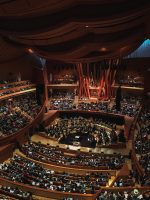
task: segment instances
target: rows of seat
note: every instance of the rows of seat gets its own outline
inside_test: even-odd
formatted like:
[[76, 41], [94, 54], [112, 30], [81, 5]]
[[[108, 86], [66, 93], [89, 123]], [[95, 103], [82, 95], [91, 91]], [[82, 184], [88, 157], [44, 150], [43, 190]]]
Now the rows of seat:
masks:
[[145, 186], [150, 186], [150, 154], [149, 156], [150, 148], [150, 141], [149, 137], [150, 133], [150, 109], [148, 108], [144, 108], [146, 109], [143, 109], [138, 119], [137, 124], [137, 128], [135, 137], [134, 141], [135, 149], [139, 162], [142, 167], [143, 171], [143, 175], [141, 178], [141, 184]]
[[118, 177], [116, 181], [114, 182], [113, 187], [126, 187], [135, 186], [135, 181], [131, 175], [127, 176]]
[[96, 200], [140, 200], [138, 199], [145, 200], [149, 200], [150, 198], [150, 192], [149, 190], [143, 191], [138, 190], [140, 189], [131, 189], [129, 190], [120, 191], [116, 190], [117, 191], [113, 190], [112, 191], [106, 190], [102, 190], [100, 194], [97, 198]]
[[53, 190], [67, 192], [75, 193], [88, 194], [92, 194], [102, 186], [106, 186], [108, 182], [110, 177], [109, 173], [93, 173], [85, 175], [71, 174], [63, 172], [58, 172], [44, 168], [36, 163], [18, 155], [15, 155], [10, 161], [10, 163], [4, 163], [0, 165], [0, 176], [4, 178], [15, 182], [22, 183], [29, 185], [34, 186], [38, 188], [43, 188], [49, 190]]
[[2, 137], [7, 136], [13, 134], [17, 132], [28, 124], [36, 117], [39, 112], [41, 107], [37, 104], [37, 102], [36, 97], [34, 92], [31, 93], [27, 94], [26, 94], [16, 97], [15, 97], [12, 99], [8, 99], [1, 102], [0, 113], [0, 136]]
[[2, 97], [6, 95], [7, 96], [8, 94], [12, 94], [14, 93], [23, 91], [28, 90], [34, 87], [33, 83], [32, 85], [30, 81], [22, 81], [12, 82], [6, 81], [2, 81], [0, 82], [4, 84], [0, 84], [0, 97]]
[[[4, 194], [5, 195], [4, 198], [11, 198], [8, 196], [12, 196], [12, 198], [16, 198], [22, 200], [20, 199], [25, 200], [31, 200], [32, 198], [32, 194], [29, 192], [22, 191], [21, 189], [16, 187], [6, 186], [0, 185], [0, 193]], [[1, 196], [0, 199], [2, 199]]]
[[[8, 162], [0, 165], [0, 176], [8, 180], [27, 185], [33, 186], [39, 188], [43, 188], [47, 190], [73, 193], [86, 194], [95, 194], [99, 190], [101, 186], [106, 186], [112, 175], [107, 172], [99, 173], [89, 173], [86, 175], [72, 174], [64, 172], [64, 173], [47, 169], [42, 167], [43, 166], [38, 164], [33, 160], [37, 160], [43, 163], [48, 163], [61, 166], [90, 169], [104, 169], [109, 170], [113, 169], [118, 170], [122, 167], [125, 162], [124, 156], [118, 155], [110, 155], [96, 154], [90, 153], [72, 152], [72, 155], [69, 155], [67, 150], [65, 151], [59, 148], [53, 147], [39, 143], [30, 142], [23, 145], [21, 151], [27, 156], [32, 159], [30, 159], [16, 155]], [[135, 141], [136, 152], [139, 156], [139, 162], [144, 170], [144, 175], [141, 179], [142, 186], [149, 186], [149, 158], [149, 154], [147, 158], [147, 153], [149, 153], [149, 142], [148, 138], [149, 130], [149, 117], [150, 115], [148, 110], [146, 110], [139, 116], [138, 123], [140, 130], [136, 136]], [[10, 102], [5, 112], [12, 109], [14, 112], [14, 108], [20, 108], [22, 113], [26, 113], [25, 117], [29, 116], [34, 119], [39, 111], [40, 108], [37, 104], [34, 95], [33, 101], [29, 101], [32, 99], [32, 95], [27, 97], [23, 96], [21, 97], [17, 97], [14, 102]], [[116, 195], [116, 192], [104, 192], [106, 191], [100, 193], [99, 197], [97, 197], [97, 200], [101, 200], [106, 198], [111, 199], [124, 198], [129, 199], [135, 199], [139, 197], [146, 200], [148, 194], [143, 192], [138, 191], [138, 195], [133, 195], [132, 192], [118, 192]], [[78, 121], [81, 127], [82, 128], [86, 126], [85, 122], [90, 125], [86, 127], [93, 132], [93, 127], [102, 120], [95, 119], [95, 123], [94, 126], [90, 124], [92, 122], [82, 119], [75, 121], [74, 119], [67, 124], [66, 118], [60, 127], [56, 125], [52, 125], [61, 131], [63, 127], [65, 130], [65, 123], [66, 125], [66, 129], [73, 127], [78, 129], [77, 125], [77, 121]], [[115, 180], [114, 187], [134, 186], [135, 183], [130, 175], [125, 177], [121, 177]], [[102, 127], [106, 127], [106, 130], [112, 129], [117, 128], [112, 124], [103, 122]], [[100, 128], [99, 131], [104, 132], [105, 130], [104, 128]], [[5, 189], [11, 191], [16, 191], [10, 188]], [[54, 130], [54, 135], [58, 131]], [[135, 115], [138, 111], [138, 108], [135, 112]], [[83, 126], [81, 126], [82, 120], [83, 120]], [[118, 134], [117, 137], [117, 141], [119, 141]], [[104, 141], [103, 144], [108, 143]], [[82, 130], [86, 131], [86, 128]], [[126, 107], [126, 103], [124, 102], [124, 103]]]
[[111, 103], [110, 99], [107, 101], [101, 102], [82, 102], [82, 101], [77, 104], [74, 103], [74, 101], [68, 98], [65, 98], [60, 100], [60, 98], [53, 100], [55, 99], [51, 99], [50, 102], [50, 110], [79, 110], [96, 111], [100, 111], [108, 113], [112, 113], [117, 114], [126, 115], [130, 117], [135, 117], [139, 110], [139, 106], [141, 101], [141, 98], [139, 97], [133, 97], [135, 96], [130, 97], [126, 96], [128, 97], [124, 97], [121, 102], [121, 109], [122, 110], [118, 111], [116, 109], [115, 103], [114, 106], [110, 106]]
[[116, 170], [121, 169], [121, 168], [125, 162], [125, 157], [120, 154], [113, 154], [107, 155], [96, 153], [82, 153], [84, 152], [75, 153], [71, 151], [66, 151], [59, 148], [41, 144], [42, 143], [29, 142], [31, 143], [25, 144], [21, 147], [21, 149], [24, 154], [31, 158], [47, 163], [64, 166], [79, 168], [91, 169]]

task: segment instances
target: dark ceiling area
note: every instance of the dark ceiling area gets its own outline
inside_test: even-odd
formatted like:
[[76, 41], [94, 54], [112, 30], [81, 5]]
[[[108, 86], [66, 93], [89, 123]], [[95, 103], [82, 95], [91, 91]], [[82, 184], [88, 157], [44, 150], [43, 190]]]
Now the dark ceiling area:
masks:
[[119, 58], [127, 55], [137, 48], [144, 40], [146, 38], [150, 38], [150, 0], [138, 0], [134, 1], [130, 0], [43, 0], [45, 1], [37, 0], [1, 0], [0, 3], [0, 62], [3, 62], [21, 56], [30, 49], [30, 52], [34, 53], [49, 60], [55, 60], [65, 62], [95, 62], [109, 58]]

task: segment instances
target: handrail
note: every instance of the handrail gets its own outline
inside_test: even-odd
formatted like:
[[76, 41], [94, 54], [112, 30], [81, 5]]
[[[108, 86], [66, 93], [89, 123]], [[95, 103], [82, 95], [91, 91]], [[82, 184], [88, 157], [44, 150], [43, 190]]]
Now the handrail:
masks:
[[[144, 89], [144, 87], [136, 87], [132, 86], [134, 87], [130, 86], [121, 86], [121, 89], [125, 89], [129, 90], [127, 89], [131, 90], [129, 89], [134, 90], [139, 90], [143, 91]], [[110, 86], [113, 88], [118, 88], [119, 85], [112, 85], [114, 86]]]
[[4, 92], [9, 91], [20, 89], [28, 87], [35, 87], [37, 85], [35, 84], [29, 84], [21, 86], [10, 87], [12, 88], [7, 88], [0, 90], [0, 93]]
[[123, 122], [124, 124], [125, 122], [125, 115], [123, 115], [115, 113], [110, 113], [112, 112], [108, 113], [106, 112], [101, 110], [99, 111], [89, 110], [91, 111], [87, 110], [82, 110], [74, 109], [72, 110], [58, 110], [60, 114], [66, 113], [81, 114], [89, 114], [89, 113], [93, 115], [95, 114], [96, 115], [100, 115], [109, 117], [121, 119]]
[[91, 110], [86, 110], [73, 109], [71, 110], [58, 110], [58, 111], [63, 113], [64, 112], [73, 112], [71, 111], [75, 112], [79, 113], [77, 112], [82, 113], [82, 112], [85, 113], [89, 113], [89, 112], [90, 111], [90, 113], [94, 114], [104, 114], [105, 116], [105, 114], [109, 115], [113, 117], [115, 116], [116, 117], [124, 118], [125, 115], [115, 113], [111, 112], [106, 112], [102, 110], [97, 111]]
[[21, 95], [25, 93], [36, 91], [36, 88], [32, 88], [27, 90], [26, 90], [13, 93], [9, 93], [11, 94], [4, 95], [0, 97], [0, 101], [8, 98]]
[[44, 115], [45, 110], [45, 106], [46, 102], [44, 102], [44, 103], [40, 110], [38, 114], [32, 121], [30, 124], [28, 124], [17, 132], [8, 136], [7, 136], [0, 138], [0, 145], [1, 143], [5, 144], [9, 142], [12, 142], [18, 138], [19, 137], [24, 135], [22, 134], [25, 134], [29, 129], [30, 128], [34, 126], [38, 121], [42, 120], [42, 116]]
[[110, 191], [117, 191], [115, 192], [120, 191], [130, 191], [136, 189], [143, 191], [146, 190], [144, 191], [149, 190], [150, 190], [150, 187], [148, 186], [142, 187], [138, 186], [134, 186], [122, 187], [103, 187], [102, 185], [101, 190], [101, 191], [105, 190]]
[[62, 84], [64, 83], [60, 84], [47, 84], [47, 87], [78, 87], [80, 85], [78, 83], [68, 84], [64, 84], [66, 83]]
[[10, 82], [4, 84], [0, 84], [0, 86], [4, 86], [9, 84], [14, 85], [19, 83], [23, 83], [28, 81], [30, 80], [21, 80], [23, 81]]

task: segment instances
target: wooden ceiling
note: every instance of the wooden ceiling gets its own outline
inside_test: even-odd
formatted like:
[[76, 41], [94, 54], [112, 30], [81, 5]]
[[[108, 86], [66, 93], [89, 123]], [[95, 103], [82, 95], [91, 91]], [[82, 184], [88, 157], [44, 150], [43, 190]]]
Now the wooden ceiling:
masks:
[[[0, 43], [6, 44], [7, 48], [1, 48], [0, 53], [1, 55], [5, 54], [5, 57], [0, 56], [0, 61], [9, 58], [9, 54], [15, 54], [24, 52], [28, 49], [33, 52], [42, 57], [44, 57], [50, 60], [56, 60], [66, 62], [95, 62], [105, 58], [112, 58], [121, 57], [128, 54], [138, 47], [143, 42], [144, 38], [149, 37], [150, 33], [150, 0], [138, 0], [134, 1], [130, 0], [43, 0], [45, 1], [37, 0], [0, 0], [0, 30], [1, 38]], [[17, 49], [14, 52], [13, 48]], [[10, 52], [8, 49], [10, 45]]]

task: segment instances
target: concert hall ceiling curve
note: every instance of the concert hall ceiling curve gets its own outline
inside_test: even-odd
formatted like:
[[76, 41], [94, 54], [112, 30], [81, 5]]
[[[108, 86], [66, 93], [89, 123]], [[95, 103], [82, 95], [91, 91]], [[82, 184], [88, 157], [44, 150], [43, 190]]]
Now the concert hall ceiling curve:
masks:
[[137, 48], [143, 42], [145, 38], [149, 38], [150, 34], [150, 0], [138, 0], [134, 1], [128, 0], [43, 0], [45, 1], [37, 0], [0, 0], [0, 28], [1, 38], [0, 43], [2, 47], [5, 44], [8, 48], [1, 48], [0, 62], [8, 59], [13, 56], [16, 57], [26, 52], [30, 49], [33, 53], [50, 60], [57, 60], [65, 62], [95, 62], [105, 58], [113, 58], [125, 56], [127, 55]]

